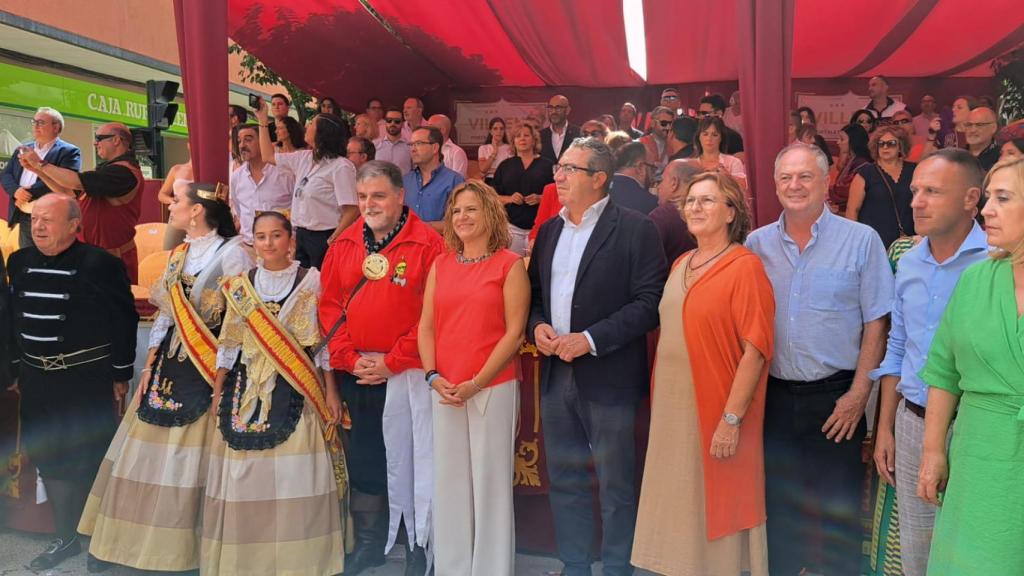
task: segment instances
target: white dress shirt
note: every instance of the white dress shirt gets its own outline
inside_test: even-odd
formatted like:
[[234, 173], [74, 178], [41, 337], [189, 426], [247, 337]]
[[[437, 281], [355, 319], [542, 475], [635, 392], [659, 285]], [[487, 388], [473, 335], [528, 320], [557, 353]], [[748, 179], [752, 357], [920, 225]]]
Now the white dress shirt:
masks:
[[554, 126], [551, 126], [551, 135], [552, 147], [556, 158], [560, 158], [562, 147], [567, 133], [568, 125], [567, 121], [560, 133], [556, 130]]
[[[577, 275], [583, 254], [599, 219], [609, 202], [610, 197], [606, 196], [586, 209], [579, 224], [572, 223], [568, 216], [568, 209], [563, 207], [559, 214], [564, 222], [553, 256], [551, 268], [551, 312], [552, 326], [558, 335], [571, 334], [571, 318], [574, 293]], [[591, 354], [596, 354], [596, 346], [588, 331], [583, 332], [590, 345]]]
[[294, 188], [294, 175], [271, 164], [264, 164], [261, 181], [255, 182], [248, 161], [230, 174], [230, 206], [239, 222], [239, 232], [246, 244], [251, 246], [253, 242], [252, 226], [257, 212], [290, 209], [292, 192]]
[[464, 150], [456, 144], [449, 138], [442, 146], [441, 151], [444, 165], [459, 174], [465, 179], [468, 167], [468, 159]]
[[[23, 170], [19, 182], [19, 186], [27, 190], [37, 182], [38, 177], [36, 173], [29, 170]], [[36, 145], [31, 148], [36, 154], [41, 161], [45, 159], [45, 157], [53, 147], [57, 139], [55, 139], [42, 146]], [[16, 161], [18, 160], [12, 159], [9, 161]]]

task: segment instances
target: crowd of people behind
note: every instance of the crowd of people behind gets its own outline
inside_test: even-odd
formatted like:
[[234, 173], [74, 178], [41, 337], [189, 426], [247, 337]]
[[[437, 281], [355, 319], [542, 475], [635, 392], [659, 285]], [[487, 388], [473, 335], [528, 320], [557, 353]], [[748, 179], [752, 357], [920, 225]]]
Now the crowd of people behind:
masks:
[[[59, 111], [41, 107], [33, 119], [34, 137], [0, 173], [23, 243], [0, 271], [0, 379], [19, 390], [24, 446], [53, 505], [57, 537], [30, 567], [47, 570], [83, 550], [78, 534], [88, 535], [88, 570], [101, 573], [116, 564], [140, 569], [218, 574], [357, 574], [382, 564], [391, 548], [404, 541], [407, 576], [509, 576], [515, 572], [514, 472], [520, 389], [514, 359], [526, 340], [541, 354], [539, 406], [557, 552], [567, 576], [589, 575], [595, 558], [608, 576], [632, 574], [634, 567], [665, 575], [862, 574], [865, 409], [875, 382], [881, 382], [872, 457], [882, 481], [876, 525], [898, 529], [897, 547], [882, 533], [882, 556], [907, 575], [1024, 574], [1024, 496], [1019, 485], [1024, 439], [1024, 128], [1000, 126], [992, 105], [965, 95], [946, 114], [926, 95], [916, 116], [890, 97], [885, 77], [868, 81], [869, 99], [840, 131], [835, 155], [817, 131], [815, 111], [804, 107], [792, 113], [789, 143], [774, 160], [775, 191], [784, 211], [778, 220], [753, 231], [738, 96], [705, 95], [690, 117], [675, 89], [666, 89], [642, 131], [634, 104], [575, 127], [567, 97], [551, 97], [544, 120], [493, 118], [478, 155], [476, 179], [445, 115], [426, 116], [418, 97], [394, 109], [373, 98], [351, 127], [328, 97], [304, 127], [290, 117], [288, 97], [279, 94], [253, 111], [231, 106], [231, 176], [228, 185], [196, 182], [189, 162], [172, 168], [158, 196], [169, 212], [166, 269], [150, 293], [157, 310], [137, 388], [130, 394], [138, 320], [130, 287], [138, 278], [132, 234], [140, 212], [142, 180], [126, 126], [106, 123], [94, 135], [101, 167], [81, 173], [79, 149], [59, 138], [64, 123]], [[647, 454], [638, 444], [638, 413], [649, 396], [651, 409]], [[591, 550], [597, 511], [602, 529], [600, 550]]]

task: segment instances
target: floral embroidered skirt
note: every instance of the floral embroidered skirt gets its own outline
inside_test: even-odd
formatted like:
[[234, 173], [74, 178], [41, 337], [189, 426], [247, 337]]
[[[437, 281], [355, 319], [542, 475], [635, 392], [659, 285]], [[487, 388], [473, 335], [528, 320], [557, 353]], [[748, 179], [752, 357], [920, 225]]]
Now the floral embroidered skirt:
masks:
[[[344, 556], [342, 512], [335, 475], [335, 465], [322, 433], [318, 417], [307, 402], [292, 433], [281, 443], [270, 448], [253, 450], [236, 450], [227, 445], [221, 429], [213, 429], [209, 459], [209, 470], [203, 506], [201, 568], [202, 574], [260, 576], [327, 576], [342, 573]], [[229, 416], [222, 410], [221, 418]]]

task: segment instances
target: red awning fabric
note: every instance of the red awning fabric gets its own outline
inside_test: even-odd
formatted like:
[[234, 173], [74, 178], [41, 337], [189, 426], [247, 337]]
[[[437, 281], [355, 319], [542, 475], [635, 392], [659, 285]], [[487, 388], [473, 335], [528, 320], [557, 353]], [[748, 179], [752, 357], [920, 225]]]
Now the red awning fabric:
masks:
[[[738, 80], [740, 36], [735, 1], [712, 3], [701, 0], [643, 0], [648, 72], [644, 81], [628, 65], [621, 0], [437, 0], [430, 2], [403, 0], [368, 0], [390, 31], [356, 0], [293, 0], [284, 6], [275, 0], [229, 0], [229, 34], [236, 42], [312, 94], [334, 96], [346, 108], [359, 110], [370, 95], [395, 103], [409, 95], [423, 95], [438, 89], [496, 86], [537, 87], [628, 87]], [[895, 77], [957, 76], [991, 76], [990, 60], [1024, 43], [1024, 13], [1017, 0], [987, 0], [980, 10], [977, 0], [864, 0], [856, 4], [795, 0], [792, 78], [830, 78], [882, 74]]]

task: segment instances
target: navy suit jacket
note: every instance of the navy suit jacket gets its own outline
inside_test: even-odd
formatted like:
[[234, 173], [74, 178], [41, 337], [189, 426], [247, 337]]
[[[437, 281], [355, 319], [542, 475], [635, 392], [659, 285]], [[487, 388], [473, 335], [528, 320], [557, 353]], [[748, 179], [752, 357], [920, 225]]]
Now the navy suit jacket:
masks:
[[615, 174], [612, 181], [610, 193], [613, 202], [621, 207], [626, 207], [646, 215], [655, 209], [658, 205], [658, 198], [647, 189], [643, 188], [639, 182], [628, 176], [620, 174]]
[[568, 149], [573, 140], [581, 136], [581, 131], [579, 126], [567, 125], [565, 136], [560, 150], [556, 153], [552, 144], [552, 131], [550, 127], [545, 128], [540, 131], [542, 146], [540, 156], [547, 158], [556, 164], [564, 151]]
[[[81, 166], [81, 153], [78, 147], [70, 143], [57, 138], [44, 160], [50, 164], [80, 172]], [[19, 182], [24, 170], [19, 161], [20, 152], [16, 152], [4, 169], [0, 173], [0, 185], [11, 199], [8, 208], [8, 220], [13, 219], [16, 210], [13, 197], [15, 192], [20, 186]], [[37, 179], [36, 183], [26, 190], [32, 195], [33, 200], [37, 199], [50, 191], [42, 179]], [[35, 148], [35, 142], [33, 141], [24, 145], [30, 148]]]
[[[595, 343], [596, 355], [586, 354], [571, 362], [581, 399], [599, 403], [634, 402], [647, 392], [649, 384], [647, 333], [659, 325], [659, 305], [667, 274], [667, 265], [657, 230], [650, 219], [634, 211], [620, 208], [610, 201], [597, 222], [580, 261], [572, 302], [570, 328], [573, 333], [588, 331]], [[533, 343], [536, 325], [551, 322], [551, 272], [553, 256], [564, 225], [563, 218], [555, 217], [544, 223], [538, 232], [528, 270], [531, 283], [532, 298], [527, 337]], [[561, 362], [558, 358], [542, 357], [541, 387], [548, 390], [551, 362]]]

